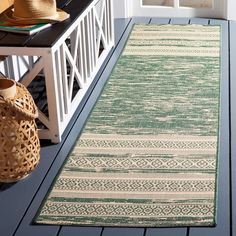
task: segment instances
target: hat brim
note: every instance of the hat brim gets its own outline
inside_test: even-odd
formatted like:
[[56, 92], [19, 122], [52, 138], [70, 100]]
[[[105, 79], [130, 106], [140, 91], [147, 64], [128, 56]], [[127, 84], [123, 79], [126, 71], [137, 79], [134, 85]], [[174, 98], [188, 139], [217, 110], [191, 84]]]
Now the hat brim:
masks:
[[64, 11], [60, 9], [57, 9], [57, 14], [53, 16], [42, 17], [36, 18], [26, 18], [16, 17], [15, 18], [13, 9], [9, 9], [9, 10], [5, 12], [5, 16], [8, 21], [14, 24], [21, 25], [29, 25], [43, 23], [54, 23], [63, 21], [69, 18], [70, 15]]

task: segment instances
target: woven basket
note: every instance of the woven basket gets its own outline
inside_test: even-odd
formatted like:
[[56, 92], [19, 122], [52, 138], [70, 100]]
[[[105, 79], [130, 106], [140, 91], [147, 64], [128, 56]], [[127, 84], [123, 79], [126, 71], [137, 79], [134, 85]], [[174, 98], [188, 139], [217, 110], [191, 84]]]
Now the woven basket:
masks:
[[25, 177], [34, 170], [39, 162], [40, 156], [40, 146], [35, 119], [38, 115], [38, 110], [29, 92], [23, 85], [12, 80], [6, 79], [0, 79], [0, 182], [8, 183], [17, 181]]

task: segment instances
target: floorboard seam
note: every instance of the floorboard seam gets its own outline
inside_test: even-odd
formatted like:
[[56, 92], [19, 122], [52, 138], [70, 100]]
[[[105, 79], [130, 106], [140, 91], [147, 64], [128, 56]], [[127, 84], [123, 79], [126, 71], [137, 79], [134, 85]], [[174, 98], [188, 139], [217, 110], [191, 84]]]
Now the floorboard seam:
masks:
[[190, 227], [187, 227], [186, 234], [186, 236], [189, 236], [190, 234]]
[[145, 226], [143, 236], [146, 236], [147, 230], [147, 228]]
[[228, 75], [228, 80], [229, 88], [228, 92], [229, 106], [229, 144], [229, 185], [229, 200], [230, 218], [230, 235], [232, 236], [233, 234], [233, 227], [232, 210], [232, 188], [232, 170], [233, 172], [232, 165], [232, 153], [231, 132], [231, 121], [232, 123], [231, 114], [231, 48], [231, 44], [230, 40], [231, 36], [231, 25], [229, 21], [228, 23], [228, 61], [229, 65], [228, 70], [229, 70]]
[[60, 226], [58, 231], [56, 235], [57, 236], [59, 236], [62, 229], [62, 226]]
[[100, 233], [100, 236], [102, 236], [105, 228], [103, 226], [102, 229]]

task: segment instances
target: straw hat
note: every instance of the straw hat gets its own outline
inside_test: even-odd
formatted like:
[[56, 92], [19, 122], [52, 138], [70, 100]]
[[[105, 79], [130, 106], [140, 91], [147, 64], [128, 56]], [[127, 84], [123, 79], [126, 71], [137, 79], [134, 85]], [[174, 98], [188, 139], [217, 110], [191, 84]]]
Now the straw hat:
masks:
[[56, 4], [56, 0], [14, 0], [14, 11], [13, 9], [9, 11], [6, 12], [7, 19], [11, 22], [17, 24], [29, 24], [46, 23], [50, 23], [62, 21], [68, 18], [69, 14], [59, 9], [57, 9]]

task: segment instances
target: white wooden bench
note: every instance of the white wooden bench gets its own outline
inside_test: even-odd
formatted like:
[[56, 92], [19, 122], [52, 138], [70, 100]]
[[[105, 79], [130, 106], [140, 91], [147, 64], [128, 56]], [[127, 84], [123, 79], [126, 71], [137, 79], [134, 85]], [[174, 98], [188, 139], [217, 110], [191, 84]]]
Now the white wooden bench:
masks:
[[[0, 67], [0, 71], [7, 76], [23, 83], [31, 92], [36, 100], [39, 110], [39, 135], [41, 139], [49, 139], [55, 143], [60, 142], [63, 133], [98, 71], [114, 44], [113, 13], [112, 0], [61, 0], [57, 2], [58, 6], [70, 14], [70, 19], [52, 26], [32, 36], [0, 32], [0, 55], [7, 55], [8, 57]], [[43, 92], [42, 87], [46, 92], [44, 96], [44, 101], [40, 98], [37, 99], [38, 94]]]

